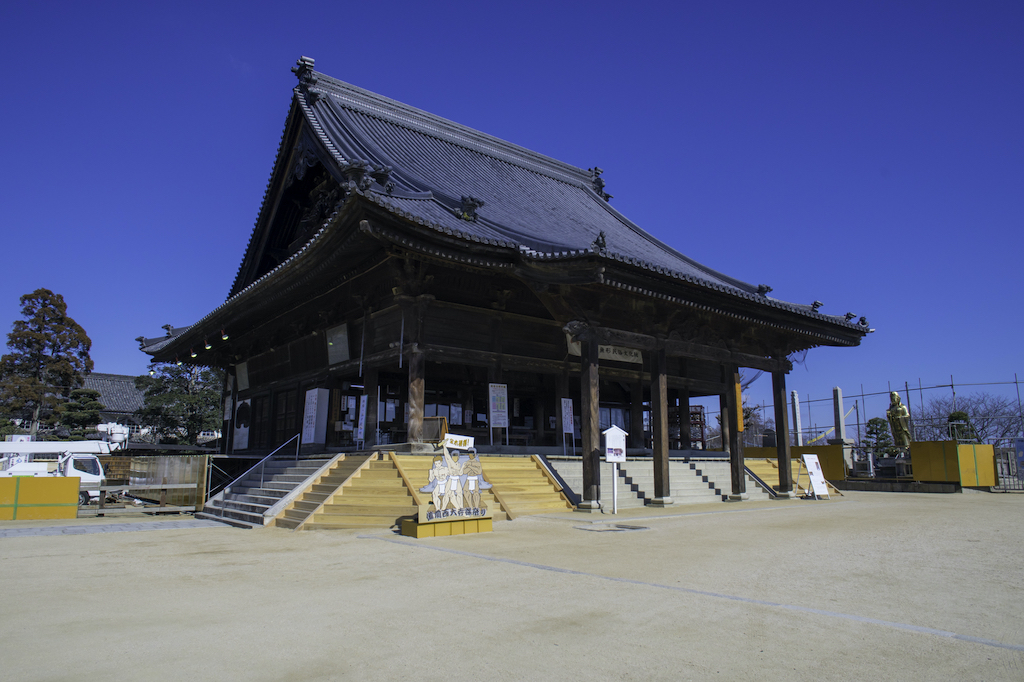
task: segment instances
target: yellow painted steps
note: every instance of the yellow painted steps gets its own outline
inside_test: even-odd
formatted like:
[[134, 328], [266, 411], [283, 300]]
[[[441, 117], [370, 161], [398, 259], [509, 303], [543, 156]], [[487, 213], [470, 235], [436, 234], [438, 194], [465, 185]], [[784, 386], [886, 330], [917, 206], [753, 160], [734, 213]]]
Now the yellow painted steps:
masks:
[[493, 486], [493, 490], [511, 517], [534, 514], [568, 511], [572, 509], [571, 504], [555, 487], [538, 462], [531, 457], [514, 457], [480, 456], [485, 477]]
[[[397, 457], [400, 465], [405, 473], [411, 485], [415, 488], [422, 504], [428, 504], [432, 498], [431, 494], [419, 492], [419, 488], [425, 487], [429, 482], [429, 470], [432, 465], [433, 458], [429, 456], [403, 455]], [[489, 490], [481, 490], [481, 504], [490, 511], [494, 520], [507, 520], [508, 516]]]
[[367, 455], [346, 456], [338, 460], [333, 467], [307, 490], [280, 516], [275, 521], [276, 527], [294, 528], [303, 522], [329, 498], [334, 495], [345, 482], [367, 459]]
[[336, 494], [305, 524], [304, 528], [309, 530], [339, 528], [392, 527], [403, 517], [415, 516], [417, 509], [412, 498], [393, 463], [389, 459], [384, 461], [372, 461], [340, 491]]

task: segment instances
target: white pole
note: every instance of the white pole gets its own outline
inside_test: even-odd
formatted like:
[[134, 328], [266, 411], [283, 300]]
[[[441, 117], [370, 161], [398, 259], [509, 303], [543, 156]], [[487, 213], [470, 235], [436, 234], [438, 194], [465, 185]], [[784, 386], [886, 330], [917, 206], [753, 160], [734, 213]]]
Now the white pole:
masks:
[[617, 514], [617, 489], [618, 467], [618, 462], [613, 463], [613, 476], [612, 485], [613, 507], [613, 514]]

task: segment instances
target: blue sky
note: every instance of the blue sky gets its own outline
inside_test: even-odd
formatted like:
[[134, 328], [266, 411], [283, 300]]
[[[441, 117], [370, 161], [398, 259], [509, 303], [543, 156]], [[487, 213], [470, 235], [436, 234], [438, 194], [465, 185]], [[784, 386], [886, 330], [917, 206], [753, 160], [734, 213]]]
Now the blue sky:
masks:
[[[192, 3], [12, 2], [0, 4], [2, 163], [0, 167], [0, 228], [8, 246], [0, 273], [0, 332], [18, 317], [18, 296], [44, 286], [60, 293], [92, 339], [96, 371], [137, 374], [147, 365], [133, 338], [160, 335], [162, 324], [189, 325], [223, 302], [238, 267], [266, 187], [295, 81], [290, 69], [300, 55], [314, 56], [319, 71], [579, 166], [601, 166], [614, 206], [646, 230], [695, 259], [748, 282], [770, 284], [776, 298], [798, 302], [824, 301], [823, 313], [865, 315], [876, 332], [855, 349], [814, 349], [789, 377], [789, 389], [824, 399], [836, 384], [848, 395], [902, 385], [1012, 381], [1021, 364], [1022, 220], [1024, 213], [1024, 4], [1019, 2], [513, 3], [303, 2]], [[751, 387], [750, 402], [768, 401], [769, 381], [763, 377]]]

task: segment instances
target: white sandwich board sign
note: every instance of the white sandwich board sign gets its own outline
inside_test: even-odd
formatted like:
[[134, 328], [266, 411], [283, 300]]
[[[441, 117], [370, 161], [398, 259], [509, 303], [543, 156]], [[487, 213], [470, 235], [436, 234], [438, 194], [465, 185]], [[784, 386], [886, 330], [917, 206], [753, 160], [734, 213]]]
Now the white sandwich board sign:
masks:
[[819, 498], [829, 498], [828, 486], [823, 474], [817, 455], [811, 454], [802, 455], [803, 462], [809, 474], [811, 487], [815, 496]]

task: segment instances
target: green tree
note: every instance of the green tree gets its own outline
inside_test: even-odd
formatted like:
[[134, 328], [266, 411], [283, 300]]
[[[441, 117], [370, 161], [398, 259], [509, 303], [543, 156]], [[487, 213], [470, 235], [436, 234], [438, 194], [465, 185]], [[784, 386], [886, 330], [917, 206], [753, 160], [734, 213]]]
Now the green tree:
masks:
[[895, 456], [898, 452], [891, 434], [890, 426], [887, 420], [879, 417], [868, 419], [864, 436], [860, 444], [863, 451], [879, 457]]
[[92, 371], [93, 363], [89, 355], [91, 341], [80, 325], [67, 315], [67, 306], [62, 296], [45, 289], [39, 289], [20, 298], [22, 320], [14, 321], [7, 343], [8, 353], [0, 357], [0, 403], [7, 415], [30, 424], [29, 432], [35, 435], [41, 423], [50, 424], [56, 422], [56, 408], [68, 399], [71, 392], [82, 385], [84, 375]]
[[104, 405], [99, 401], [100, 392], [93, 389], [79, 388], [71, 391], [68, 401], [57, 407], [57, 418], [60, 424], [72, 431], [75, 436], [82, 437], [86, 432], [94, 430], [100, 420], [100, 412], [104, 409]]
[[950, 438], [959, 442], [981, 442], [978, 434], [971, 421], [970, 415], [965, 411], [959, 410], [950, 413], [947, 418], [948, 432]]
[[198, 444], [198, 438], [203, 431], [217, 430], [222, 426], [221, 403], [221, 394], [223, 375], [221, 371], [197, 366], [155, 363], [150, 365], [151, 375], [137, 377], [135, 383], [137, 388], [144, 391], [144, 406], [135, 413], [142, 425], [151, 429], [157, 442]]

